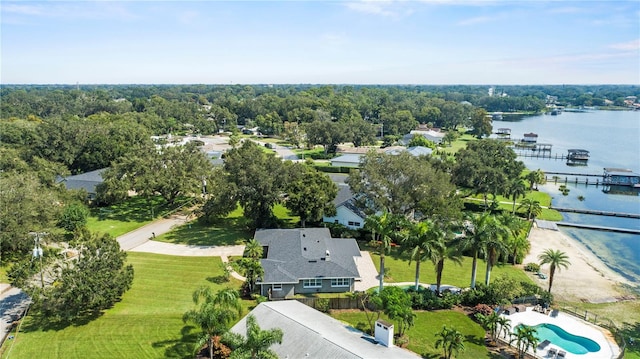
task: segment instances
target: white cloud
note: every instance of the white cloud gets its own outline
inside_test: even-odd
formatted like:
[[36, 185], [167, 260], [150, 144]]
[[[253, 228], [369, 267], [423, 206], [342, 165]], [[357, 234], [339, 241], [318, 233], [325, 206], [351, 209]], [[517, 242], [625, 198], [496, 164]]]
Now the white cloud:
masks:
[[397, 13], [388, 9], [388, 8], [392, 3], [392, 1], [378, 0], [380, 1], [370, 0], [361, 0], [363, 1], [349, 2], [345, 4], [347, 8], [359, 12], [370, 14], [380, 15], [385, 16], [397, 16]]
[[609, 45], [609, 48], [618, 50], [629, 51], [635, 51], [640, 50], [640, 39], [635, 39], [637, 40], [634, 40], [622, 43], [618, 43]]
[[23, 17], [37, 17], [58, 18], [81, 19], [103, 19], [107, 18], [112, 19], [132, 19], [137, 17], [120, 3], [106, 2], [91, 2], [61, 3], [53, 2], [34, 5], [26, 5], [22, 3], [11, 3], [2, 5], [2, 11], [4, 15]]

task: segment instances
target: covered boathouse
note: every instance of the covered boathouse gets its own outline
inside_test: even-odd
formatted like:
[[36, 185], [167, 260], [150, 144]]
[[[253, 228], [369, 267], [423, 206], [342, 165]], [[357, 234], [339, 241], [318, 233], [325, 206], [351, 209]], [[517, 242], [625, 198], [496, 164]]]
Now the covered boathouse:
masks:
[[604, 168], [603, 181], [604, 185], [623, 186], [630, 186], [636, 188], [640, 188], [640, 173], [635, 173], [628, 169], [612, 168]]

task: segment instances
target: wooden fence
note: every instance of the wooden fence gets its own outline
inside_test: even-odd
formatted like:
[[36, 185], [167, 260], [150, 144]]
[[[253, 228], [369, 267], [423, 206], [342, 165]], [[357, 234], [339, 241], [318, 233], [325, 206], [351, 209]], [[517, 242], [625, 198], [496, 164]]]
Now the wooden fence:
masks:
[[345, 298], [340, 297], [336, 298], [296, 298], [294, 299], [308, 306], [321, 311], [331, 310], [352, 309], [363, 309], [362, 303], [358, 299], [354, 298]]

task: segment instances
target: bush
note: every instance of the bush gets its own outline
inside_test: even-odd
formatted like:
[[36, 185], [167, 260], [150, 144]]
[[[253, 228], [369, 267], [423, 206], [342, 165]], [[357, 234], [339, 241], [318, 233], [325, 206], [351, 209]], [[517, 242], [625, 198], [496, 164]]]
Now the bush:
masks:
[[417, 291], [413, 288], [409, 288], [407, 291], [411, 298], [412, 304], [412, 309], [417, 310], [429, 310], [450, 309], [454, 306], [460, 304], [460, 296], [452, 293], [445, 293], [440, 297], [430, 290], [420, 289]]
[[540, 269], [540, 265], [532, 262], [533, 263], [527, 263], [524, 268], [525, 271], [534, 272], [538, 273]]
[[330, 302], [328, 298], [318, 298], [316, 301], [315, 305], [315, 309], [316, 309], [324, 313], [330, 313]]
[[493, 309], [491, 306], [484, 304], [477, 304], [477, 305], [473, 307], [474, 318], [477, 314], [481, 314], [485, 316], [486, 316], [490, 315], [493, 311]]

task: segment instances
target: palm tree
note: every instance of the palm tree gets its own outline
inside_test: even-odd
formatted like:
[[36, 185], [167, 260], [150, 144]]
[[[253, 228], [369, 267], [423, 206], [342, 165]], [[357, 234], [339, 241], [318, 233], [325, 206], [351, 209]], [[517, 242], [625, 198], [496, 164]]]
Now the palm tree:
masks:
[[540, 205], [539, 201], [528, 198], [526, 198], [521, 201], [519, 207], [518, 205], [519, 210], [521, 208], [525, 209], [525, 213], [527, 214], [527, 219], [530, 220], [535, 217], [539, 215], [542, 211], [542, 207]]
[[232, 359], [278, 359], [278, 355], [269, 348], [274, 344], [282, 344], [283, 332], [280, 328], [275, 328], [267, 330], [262, 330], [258, 324], [256, 318], [251, 314], [246, 317], [246, 338], [239, 334], [233, 333], [229, 333], [225, 338], [232, 348], [232, 352], [229, 358]]
[[249, 292], [253, 292], [255, 285], [256, 281], [264, 275], [264, 270], [261, 265], [260, 260], [251, 258], [244, 257], [237, 261], [237, 263], [242, 275], [246, 278], [246, 282], [247, 288]]
[[508, 185], [506, 189], [506, 194], [512, 198], [513, 202], [513, 206], [512, 213], [515, 214], [516, 208], [516, 202], [518, 198], [526, 194], [526, 187], [524, 183], [520, 177], [511, 181]]
[[508, 236], [508, 230], [493, 216], [492, 220], [488, 221], [486, 229], [488, 236], [484, 242], [486, 258], [486, 267], [485, 284], [489, 286], [492, 267], [497, 264], [499, 257], [508, 252], [507, 242]]
[[536, 190], [538, 189], [537, 185], [546, 183], [546, 177], [544, 172], [539, 169], [538, 170], [529, 172], [526, 177], [530, 182], [530, 190], [534, 190], [534, 184]]
[[201, 328], [202, 332], [196, 343], [195, 351], [199, 351], [206, 343], [208, 347], [210, 359], [213, 359], [213, 347], [214, 337], [219, 337], [228, 332], [231, 324], [240, 317], [242, 310], [238, 292], [232, 288], [228, 288], [214, 294], [209, 287], [202, 287], [193, 292], [193, 300], [195, 304], [200, 306], [196, 309], [187, 311], [183, 316], [183, 322], [191, 322], [197, 325]]
[[473, 254], [471, 281], [471, 288], [475, 290], [477, 267], [477, 259], [480, 254], [484, 254], [487, 259], [487, 266], [488, 274], [484, 281], [489, 281], [491, 266], [494, 265], [498, 255], [503, 250], [502, 239], [506, 232], [504, 228], [494, 216], [487, 213], [484, 213], [472, 218], [465, 231], [465, 237], [461, 244], [463, 248], [471, 250]]
[[263, 248], [261, 244], [257, 240], [253, 239], [252, 239], [247, 242], [247, 243], [244, 250], [244, 256], [250, 258], [255, 259], [259, 259], [262, 257], [263, 253]]
[[435, 265], [436, 277], [436, 293], [440, 294], [440, 289], [445, 260], [448, 259], [461, 266], [461, 257], [459, 251], [459, 243], [455, 240], [453, 231], [450, 226], [445, 226], [444, 230], [445, 242], [445, 246], [437, 246], [435, 249], [434, 257], [436, 261]]
[[445, 325], [442, 331], [436, 334], [437, 339], [435, 345], [436, 349], [442, 346], [444, 354], [444, 359], [450, 359], [454, 352], [457, 354], [465, 349], [464, 344], [464, 337], [462, 333], [455, 329], [449, 328]]
[[530, 249], [530, 242], [526, 237], [521, 234], [525, 227], [526, 222], [512, 214], [503, 213], [499, 218], [500, 222], [509, 230], [510, 234], [507, 245], [509, 250], [509, 254], [513, 256], [513, 265], [516, 265], [519, 258], [523, 258]]
[[387, 212], [382, 213], [382, 214], [374, 216], [368, 216], [365, 220], [364, 228], [370, 231], [372, 235], [372, 239], [371, 244], [376, 248], [380, 258], [379, 290], [381, 292], [384, 284], [385, 266], [385, 254], [389, 251], [391, 244], [391, 239], [390, 234], [393, 229], [393, 222], [392, 215]]
[[511, 323], [510, 325], [511, 320], [505, 316], [499, 316], [497, 322], [497, 324], [499, 328], [498, 333], [498, 337], [501, 333], [505, 338], [509, 335], [511, 328]]
[[518, 358], [523, 359], [527, 351], [531, 348], [533, 348], [535, 353], [538, 342], [538, 338], [536, 337], [537, 331], [534, 327], [526, 325], [518, 325], [516, 329], [515, 335], [512, 340], [516, 342], [516, 346], [518, 350]]
[[498, 329], [498, 322], [501, 317], [495, 311], [488, 315], [480, 313], [475, 314], [476, 318], [484, 329], [488, 331], [492, 339], [495, 343], [497, 337]]
[[[410, 255], [409, 266], [412, 260], [416, 261], [415, 282], [415, 290], [419, 290], [420, 265], [421, 261], [429, 259], [436, 264], [438, 260], [436, 253], [445, 250], [444, 234], [432, 221], [424, 221], [412, 225], [406, 238], [403, 244], [405, 245], [407, 250], [410, 250]], [[438, 250], [439, 246], [443, 248]]]
[[541, 266], [545, 264], [550, 264], [549, 284], [548, 291], [550, 294], [552, 286], [556, 268], [559, 272], [561, 268], [568, 268], [570, 264], [569, 259], [566, 253], [559, 250], [550, 249], [546, 249], [543, 253], [538, 256]]

